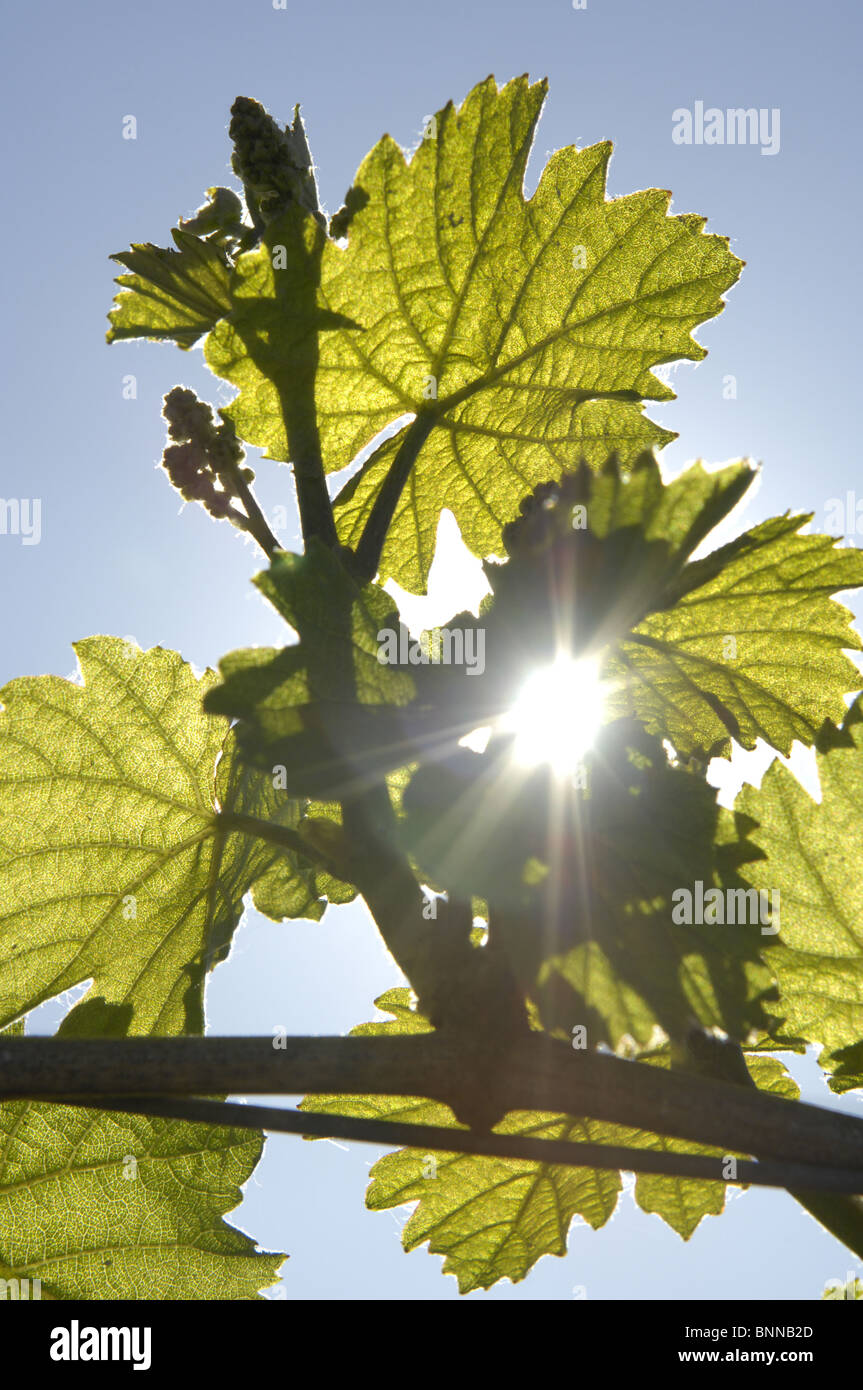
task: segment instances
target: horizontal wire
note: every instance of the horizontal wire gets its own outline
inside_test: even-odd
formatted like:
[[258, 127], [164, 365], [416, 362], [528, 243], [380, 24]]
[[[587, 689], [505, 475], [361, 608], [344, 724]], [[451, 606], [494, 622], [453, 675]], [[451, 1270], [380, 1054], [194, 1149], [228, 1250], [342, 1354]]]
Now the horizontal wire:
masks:
[[[738, 1158], [732, 1154], [721, 1157], [493, 1133], [484, 1134], [468, 1129], [405, 1123], [364, 1117], [333, 1115], [282, 1108], [194, 1098], [165, 1098], [103, 1097], [83, 1099], [60, 1096], [56, 1103], [229, 1127], [257, 1129], [321, 1138], [334, 1138], [410, 1148], [569, 1166], [629, 1171], [745, 1185], [855, 1194], [863, 1194], [863, 1170], [821, 1167], [806, 1163]], [[735, 1163], [730, 1177], [726, 1172], [731, 1159]]]

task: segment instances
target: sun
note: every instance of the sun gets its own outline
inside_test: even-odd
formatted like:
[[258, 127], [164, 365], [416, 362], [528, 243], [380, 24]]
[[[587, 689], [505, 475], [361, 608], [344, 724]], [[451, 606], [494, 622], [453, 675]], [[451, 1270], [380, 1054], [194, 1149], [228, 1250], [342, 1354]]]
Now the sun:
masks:
[[603, 723], [605, 689], [600, 677], [599, 662], [592, 658], [575, 659], [561, 655], [550, 665], [537, 669], [526, 681], [513, 707], [500, 723], [500, 728], [515, 735], [513, 753], [515, 759], [522, 767], [549, 763], [556, 775], [570, 777], [576, 772], [593, 743]]

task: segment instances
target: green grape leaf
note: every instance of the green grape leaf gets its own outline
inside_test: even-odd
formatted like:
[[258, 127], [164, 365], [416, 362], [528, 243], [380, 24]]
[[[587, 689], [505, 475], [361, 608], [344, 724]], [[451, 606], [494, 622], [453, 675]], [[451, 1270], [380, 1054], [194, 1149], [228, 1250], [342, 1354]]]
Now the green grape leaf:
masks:
[[18, 679], [0, 690], [0, 954], [0, 1020], [9, 1021], [89, 977], [95, 992], [108, 1003], [132, 1005], [131, 1033], [202, 1032], [204, 973], [225, 957], [249, 888], [261, 909], [275, 916], [321, 916], [320, 884], [283, 849], [226, 826], [219, 816], [253, 817], [296, 829], [301, 821], [301, 805], [274, 788], [273, 778], [248, 770], [237, 761], [234, 737], [222, 720], [203, 712], [200, 699], [216, 678], [211, 671], [199, 681], [178, 655], [157, 648], [145, 654], [117, 638], [97, 637], [76, 644], [84, 685], [50, 676]]
[[557, 780], [547, 767], [526, 769], [513, 760], [508, 743], [492, 739], [483, 754], [461, 749], [453, 757], [424, 765], [414, 775], [404, 797], [403, 841], [425, 877], [460, 898], [482, 897], [488, 902], [491, 926], [526, 993], [537, 1003], [544, 1027], [571, 1032], [573, 1025], [585, 1025], [591, 1038], [614, 1046], [651, 1046], [657, 1027], [670, 1036], [683, 1036], [693, 1018], [743, 1040], [753, 1027], [763, 1026], [772, 977], [761, 956], [771, 939], [758, 918], [726, 925], [724, 915], [693, 909], [699, 894], [717, 893], [714, 851], [717, 811], [715, 792], [701, 777], [668, 762], [661, 745], [632, 720], [607, 724], [584, 760], [580, 786]]
[[[445, 1255], [443, 1273], [456, 1275], [461, 1293], [491, 1286], [504, 1277], [518, 1283], [544, 1254], [565, 1255], [570, 1224], [575, 1215], [596, 1230], [614, 1214], [622, 1184], [618, 1172], [458, 1154], [405, 1149], [385, 1156], [373, 1165], [365, 1203], [372, 1211], [418, 1203], [403, 1230], [403, 1246], [408, 1252], [428, 1241], [429, 1253]], [[499, 1134], [647, 1148], [655, 1151], [720, 1156], [721, 1151], [619, 1125], [538, 1112], [511, 1112], [493, 1130]], [[723, 1211], [725, 1183], [639, 1173], [634, 1196], [642, 1210], [658, 1215], [686, 1240], [705, 1216]], [[454, 1140], [460, 1127], [448, 1105], [420, 1098], [319, 1095], [303, 1100], [301, 1110], [454, 1128]], [[354, 1028], [351, 1036], [416, 1034], [431, 1031], [427, 1020], [411, 1006], [411, 991], [396, 987], [378, 998], [375, 1006], [393, 1017]], [[782, 1065], [771, 1057], [746, 1058], [753, 1081], [762, 1089], [794, 1099], [799, 1091]], [[667, 1049], [642, 1063], [668, 1066]]]
[[[637, 1174], [634, 1197], [643, 1211], [658, 1215], [684, 1239], [689, 1239], [705, 1216], [722, 1214], [725, 1206], [725, 1183], [718, 1181], [685, 1179], [663, 1174]], [[800, 1090], [782, 1063], [772, 1057], [752, 1055], [747, 1052], [746, 1063], [753, 1082], [763, 1091], [789, 1099], [798, 1099]], [[628, 1131], [614, 1126], [616, 1138], [607, 1137], [604, 1142], [627, 1144], [651, 1149], [657, 1152], [699, 1154], [718, 1158], [731, 1156], [718, 1149], [643, 1131]], [[655, 1060], [667, 1066], [667, 1055]], [[644, 1058], [647, 1064], [657, 1064], [652, 1058]]]
[[242, 1188], [262, 1154], [263, 1136], [248, 1131], [34, 1102], [10, 1102], [0, 1105], [0, 1275], [4, 1278], [42, 1280], [41, 1297], [68, 1300], [252, 1300], [277, 1281], [277, 1268], [287, 1256], [258, 1251], [252, 1239], [222, 1220], [242, 1199]]
[[[428, 1241], [430, 1254], [445, 1254], [444, 1272], [456, 1275], [461, 1293], [489, 1287], [504, 1277], [518, 1283], [543, 1254], [565, 1255], [569, 1224], [576, 1214], [595, 1229], [605, 1224], [614, 1212], [622, 1182], [618, 1173], [457, 1154], [403, 1150], [375, 1162], [366, 1201], [371, 1210], [381, 1210], [415, 1201], [419, 1203], [403, 1230], [403, 1245], [408, 1251]], [[458, 1127], [451, 1110], [445, 1104], [417, 1098], [374, 1096], [316, 1096], [303, 1101], [301, 1109], [424, 1124]], [[595, 1122], [533, 1112], [513, 1112], [495, 1127], [494, 1133], [598, 1142], [602, 1126]], [[430, 1024], [410, 1007], [410, 990], [393, 988], [375, 1001], [378, 1008], [392, 1014], [396, 1020], [359, 1025], [351, 1035], [429, 1032]]]
[[511, 706], [530, 663], [550, 663], [560, 655], [591, 655], [602, 660], [607, 718], [633, 715], [684, 757], [729, 754], [732, 737], [750, 749], [760, 737], [787, 754], [795, 739], [812, 743], [824, 719], [843, 717], [846, 692], [860, 688], [859, 670], [842, 649], [861, 649], [850, 615], [831, 595], [863, 584], [863, 551], [836, 547], [831, 537], [797, 534], [807, 515], [768, 520], [698, 561], [689, 556], [742, 497], [755, 472], [743, 462], [709, 473], [698, 463], [664, 484], [654, 457], [642, 454], [626, 476], [613, 458], [596, 474], [585, 468], [536, 492], [522, 504], [523, 515], [504, 530], [509, 562], [484, 566], [494, 595], [478, 619], [462, 614], [455, 624], [484, 629], [486, 674], [452, 672], [450, 705], [474, 698], [478, 716], [490, 717]]
[[[863, 551], [835, 548], [830, 538], [797, 534], [806, 517], [775, 518], [695, 562], [690, 556], [739, 501], [756, 474], [744, 461], [712, 472], [697, 463], [666, 483], [652, 454], [641, 454], [627, 474], [613, 456], [595, 473], [585, 463], [556, 483], [545, 483], [521, 503], [521, 517], [503, 527], [508, 562], [484, 564], [491, 591], [478, 617], [461, 613], [447, 626], [478, 659], [428, 659], [405, 670], [410, 644], [387, 595], [374, 586], [357, 587], [337, 557], [320, 546], [304, 559], [282, 556], [257, 583], [301, 636], [298, 648], [234, 653], [221, 664], [225, 683], [210, 698], [209, 707], [239, 719], [244, 753], [263, 767], [279, 761], [293, 767], [291, 790], [317, 796], [333, 795], [349, 783], [443, 753], [475, 728], [493, 725], [512, 708], [532, 670], [563, 657], [595, 656], [602, 666], [606, 718], [633, 716], [685, 758], [729, 754], [733, 737], [749, 748], [761, 737], [787, 752], [795, 738], [811, 740], [825, 718], [842, 715], [845, 692], [859, 684], [859, 672], [842, 648], [860, 648], [848, 611], [832, 600], [833, 593], [863, 583]], [[398, 638], [396, 655], [385, 653], [381, 639], [387, 632]], [[778, 653], [772, 637], [778, 627], [784, 637]]]
[[784, 1018], [784, 1029], [822, 1048], [820, 1063], [832, 1073], [831, 1086], [837, 1092], [863, 1086], [863, 884], [859, 870], [863, 848], [863, 706], [856, 699], [839, 729], [826, 724], [818, 741], [816, 760], [822, 799], [817, 803], [778, 760], [765, 773], [760, 789], [744, 786], [735, 803], [734, 821], [726, 813], [726, 850], [735, 852], [737, 834], [745, 834], [760, 856], [741, 857], [726, 873], [773, 897], [781, 930], [778, 944], [770, 953], [781, 991], [777, 1012]]
[[861, 650], [861, 640], [851, 626], [852, 614], [831, 598], [835, 593], [863, 585], [863, 551], [838, 547], [830, 536], [796, 534], [812, 517], [800, 514], [766, 521], [705, 559], [689, 565], [680, 580], [687, 585], [672, 607], [647, 615], [621, 646], [610, 676], [621, 681], [631, 706], [648, 728], [669, 739], [680, 753], [703, 756], [729, 750], [731, 736], [748, 749], [761, 738], [786, 755], [795, 740], [812, 744], [824, 719], [842, 719], [846, 694], [861, 687], [858, 669], [842, 649]]
[[[405, 489], [384, 550], [381, 574], [423, 592], [442, 507], [452, 508], [466, 544], [478, 555], [499, 554], [501, 529], [533, 485], [584, 458], [597, 465], [616, 449], [624, 462], [674, 437], [642, 416], [642, 401], [674, 398], [650, 368], [678, 359], [700, 360], [706, 353], [690, 335], [698, 324], [718, 313], [742, 266], [725, 239], [703, 233], [705, 218], [668, 215], [670, 194], [653, 189], [608, 201], [605, 186], [611, 145], [561, 149], [551, 157], [530, 200], [523, 196], [525, 169], [547, 87], [521, 77], [498, 89], [492, 77], [475, 87], [458, 110], [450, 103], [435, 117], [433, 138], [425, 139], [409, 162], [388, 135], [375, 146], [356, 174], [347, 248], [327, 240], [314, 267], [316, 322], [309, 300], [309, 263], [287, 252], [278, 263], [273, 248], [291, 241], [276, 222], [267, 229], [264, 246], [239, 258], [232, 286], [235, 311], [211, 333], [205, 348], [209, 366], [240, 389], [228, 411], [242, 437], [283, 461], [290, 455], [292, 381], [288, 370], [298, 335], [320, 326], [314, 393], [321, 450], [328, 472], [345, 468], [377, 435], [411, 415], [426, 415], [432, 427]], [[369, 511], [398, 445], [386, 444], [368, 461], [338, 503], [343, 538], [354, 540]]]
[[[697, 561], [690, 557], [740, 500], [756, 473], [745, 461], [711, 472], [698, 463], [664, 483], [654, 456], [641, 453], [627, 473], [612, 456], [597, 473], [584, 464], [555, 483], [545, 483], [521, 503], [521, 515], [502, 530], [508, 561], [484, 564], [491, 591], [478, 617], [463, 612], [446, 625], [477, 659], [429, 660], [406, 669], [409, 645], [388, 596], [372, 585], [360, 590], [331, 551], [281, 558], [257, 582], [301, 636], [299, 648], [234, 653], [221, 664], [225, 684], [212, 694], [209, 707], [239, 719], [244, 753], [263, 767], [280, 761], [294, 768], [292, 791], [328, 796], [351, 780], [384, 773], [430, 756], [438, 758], [473, 729], [495, 725], [514, 705], [531, 672], [564, 656], [597, 658], [602, 667], [606, 719], [633, 716], [685, 758], [729, 754], [732, 738], [751, 748], [759, 737], [788, 752], [794, 739], [811, 741], [825, 718], [842, 716], [845, 692], [859, 685], [859, 671], [842, 649], [861, 648], [848, 611], [831, 598], [835, 592], [863, 583], [863, 551], [836, 548], [828, 537], [797, 534], [806, 516], [774, 518]], [[398, 654], [386, 656], [380, 640], [385, 631], [398, 635]]]
[[604, 696], [608, 719], [641, 708], [616, 655], [620, 646], [652, 611], [670, 609], [688, 588], [693, 573], [703, 582], [702, 567], [686, 563], [693, 551], [738, 502], [755, 477], [754, 470], [742, 461], [711, 473], [698, 462], [665, 484], [650, 453], [639, 455], [628, 474], [612, 456], [596, 474], [584, 464], [557, 483], [545, 483], [521, 503], [521, 516], [503, 529], [507, 563], [486, 563], [483, 568], [491, 590], [478, 615], [461, 614], [446, 626], [474, 637], [473, 647], [484, 654], [479, 671], [458, 663], [419, 671], [420, 695], [447, 707], [440, 723], [453, 722], [457, 710], [472, 710], [476, 726], [491, 722], [513, 707], [530, 672], [562, 658], [599, 657], [608, 667]]
[[[676, 435], [655, 427], [637, 406], [587, 400], [574, 415], [567, 437], [522, 450], [515, 447], [524, 441], [490, 425], [465, 435], [453, 427], [433, 429], [398, 501], [383, 549], [379, 579], [393, 579], [409, 592], [425, 594], [436, 545], [438, 524], [443, 506], [451, 510], [459, 524], [462, 540], [478, 557], [499, 554], [502, 530], [515, 513], [520, 499], [538, 482], [561, 474], [563, 462], [571, 467], [581, 458], [597, 468], [612, 449], [628, 465], [646, 448], [666, 446]], [[340, 540], [355, 548], [406, 432], [402, 431], [382, 444], [336, 496], [334, 504]]]
[[133, 245], [130, 251], [116, 254], [111, 258], [126, 267], [133, 273], [118, 276], [115, 282], [122, 287], [108, 316], [111, 326], [107, 334], [107, 342], [138, 338], [174, 340], [181, 348], [188, 350], [232, 308], [228, 259], [215, 242], [202, 239], [180, 228], [173, 228], [172, 235], [178, 250], [159, 248], [149, 243]]

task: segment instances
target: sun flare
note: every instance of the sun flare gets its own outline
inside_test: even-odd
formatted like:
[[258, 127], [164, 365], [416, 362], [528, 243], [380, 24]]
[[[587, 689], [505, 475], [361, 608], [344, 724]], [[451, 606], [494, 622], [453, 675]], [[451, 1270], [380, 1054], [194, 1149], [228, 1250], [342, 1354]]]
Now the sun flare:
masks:
[[526, 681], [512, 709], [502, 722], [502, 728], [515, 734], [514, 757], [524, 767], [548, 762], [559, 776], [570, 776], [577, 770], [593, 743], [603, 722], [604, 688], [600, 678], [598, 661], [588, 658], [559, 657], [551, 665], [538, 669]]

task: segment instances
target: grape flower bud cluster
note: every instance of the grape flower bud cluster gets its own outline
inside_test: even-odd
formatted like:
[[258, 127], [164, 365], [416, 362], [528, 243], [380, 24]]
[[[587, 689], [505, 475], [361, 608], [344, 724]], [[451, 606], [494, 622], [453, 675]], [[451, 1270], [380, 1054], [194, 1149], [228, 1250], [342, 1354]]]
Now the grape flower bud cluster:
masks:
[[230, 514], [232, 499], [238, 495], [237, 478], [249, 483], [254, 477], [252, 469], [239, 467], [245, 455], [233, 427], [228, 420], [216, 425], [211, 407], [198, 399], [192, 390], [176, 386], [165, 396], [163, 414], [168, 423], [168, 436], [176, 442], [165, 448], [162, 463], [172, 484], [186, 500], [200, 502], [213, 517], [222, 518]]
[[295, 109], [293, 123], [283, 130], [258, 102], [239, 96], [232, 105], [229, 132], [234, 145], [231, 167], [257, 202], [262, 219], [266, 224], [294, 201], [325, 227], [325, 221], [320, 211], [311, 157], [298, 105]]

